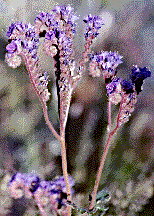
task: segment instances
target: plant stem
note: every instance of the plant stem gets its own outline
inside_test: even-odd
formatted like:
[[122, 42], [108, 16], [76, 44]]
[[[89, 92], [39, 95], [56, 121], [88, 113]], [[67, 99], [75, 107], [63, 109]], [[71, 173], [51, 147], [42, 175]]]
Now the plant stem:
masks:
[[41, 216], [47, 216], [47, 214], [44, 209], [41, 205], [39, 201], [37, 199], [37, 205], [41, 214], [43, 215]]
[[[61, 94], [60, 96], [60, 131], [61, 143], [61, 147], [62, 163], [62, 168], [65, 181], [67, 193], [67, 201], [70, 202], [71, 202], [71, 189], [70, 189], [68, 176], [67, 167], [66, 151], [65, 142], [65, 125], [63, 117], [64, 112], [63, 114], [63, 110], [64, 108], [63, 103], [63, 99]], [[71, 216], [71, 207], [69, 206], [67, 206], [68, 214], [68, 216]]]
[[109, 134], [111, 131], [111, 101], [109, 99], [108, 104], [108, 120], [109, 130]]
[[103, 155], [102, 156], [101, 162], [99, 168], [97, 175], [97, 177], [95, 183], [94, 190], [92, 196], [92, 200], [90, 205], [89, 210], [92, 210], [94, 206], [97, 192], [98, 188], [101, 175], [102, 171], [105, 161], [110, 145], [113, 135], [114, 135], [119, 127], [118, 124], [113, 131], [109, 133], [109, 137], [105, 146]]
[[55, 130], [49, 120], [47, 109], [47, 108], [46, 104], [42, 102], [43, 106], [43, 111], [45, 119], [46, 122], [49, 128], [56, 138], [61, 141], [61, 137], [59, 135]]
[[[123, 95], [122, 100], [120, 104], [119, 112], [117, 118], [117, 122], [116, 126], [113, 131], [109, 133], [109, 137], [105, 146], [101, 161], [97, 175], [97, 177], [95, 183], [94, 190], [92, 196], [92, 200], [90, 205], [89, 210], [92, 210], [94, 206], [97, 192], [98, 188], [101, 175], [102, 171], [106, 158], [110, 145], [112, 139], [115, 134], [121, 125], [120, 122], [122, 121], [120, 120], [122, 109], [123, 111], [123, 103], [125, 102], [124, 97]], [[108, 113], [109, 117], [108, 115], [109, 121], [110, 121], [111, 110], [110, 109], [111, 103], [110, 105], [108, 104]]]
[[[28, 71], [30, 79], [34, 89], [38, 96], [43, 106], [43, 111], [45, 119], [46, 122], [48, 126], [51, 131], [59, 141], [61, 139], [58, 133], [57, 133], [52, 125], [49, 120], [47, 108], [46, 103], [45, 103], [40, 95], [40, 94], [37, 88], [36, 89], [36, 84], [34, 83], [34, 79], [31, 72], [31, 69], [32, 65], [30, 68], [30, 65], [28, 61], [29, 61], [27, 57], [24, 55], [22, 55], [25, 61], [26, 67]], [[34, 64], [33, 67], [35, 66]]]

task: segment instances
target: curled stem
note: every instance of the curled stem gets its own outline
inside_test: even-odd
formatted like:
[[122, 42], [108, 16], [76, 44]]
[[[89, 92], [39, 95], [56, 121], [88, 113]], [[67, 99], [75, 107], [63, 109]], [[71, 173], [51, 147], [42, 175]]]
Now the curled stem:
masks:
[[23, 57], [25, 61], [26, 67], [28, 71], [31, 82], [35, 91], [39, 98], [41, 102], [43, 107], [43, 111], [45, 119], [46, 122], [48, 126], [51, 131], [55, 136], [58, 140], [62, 140], [61, 139], [58, 133], [57, 133], [49, 120], [47, 108], [46, 103], [41, 96], [37, 88], [32, 75], [31, 70], [30, 64], [28, 62], [28, 58], [24, 55], [22, 54]]

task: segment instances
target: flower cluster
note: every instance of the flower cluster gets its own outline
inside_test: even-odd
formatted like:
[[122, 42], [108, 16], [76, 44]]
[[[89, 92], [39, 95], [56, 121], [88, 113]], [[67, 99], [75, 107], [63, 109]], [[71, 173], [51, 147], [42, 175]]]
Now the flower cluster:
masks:
[[143, 80], [146, 79], [146, 78], [151, 76], [151, 72], [149, 70], [148, 71], [146, 67], [142, 68], [140, 68], [136, 66], [134, 66], [132, 70], [132, 75], [131, 73], [130, 78], [132, 82], [132, 84], [136, 85], [135, 86], [135, 89], [138, 95], [142, 90]]
[[[75, 21], [79, 18], [74, 14], [74, 9], [69, 5], [67, 6], [56, 6], [50, 13], [42, 12], [38, 14], [33, 25], [20, 23], [12, 23], [7, 33], [9, 43], [6, 47], [7, 52], [5, 56], [7, 64], [11, 67], [15, 68], [21, 65], [21, 56], [24, 58], [31, 82], [43, 105], [43, 110], [46, 122], [53, 133], [61, 142], [62, 161], [64, 177], [59, 177], [52, 181], [42, 181], [36, 174], [28, 174], [16, 173], [8, 184], [12, 197], [19, 198], [24, 195], [28, 198], [34, 198], [41, 212], [44, 216], [44, 208], [47, 204], [51, 210], [55, 212], [57, 216], [62, 208], [62, 215], [71, 215], [70, 207], [75, 207], [71, 202], [71, 192], [73, 192], [74, 181], [67, 173], [65, 141], [65, 130], [72, 93], [74, 88], [81, 77], [82, 73], [85, 68], [85, 64], [90, 58], [89, 68], [89, 72], [92, 77], [98, 77], [103, 76], [105, 82], [108, 99], [108, 115], [109, 129], [110, 133], [105, 150], [104, 155], [106, 155], [113, 135], [121, 125], [129, 120], [129, 117], [133, 111], [137, 99], [137, 95], [141, 92], [144, 79], [151, 76], [151, 72], [146, 67], [142, 68], [134, 66], [129, 80], [123, 80], [116, 76], [118, 65], [122, 63], [122, 56], [115, 52], [102, 51], [95, 54], [90, 51], [94, 39], [99, 35], [98, 31], [104, 24], [102, 18], [95, 15], [88, 15], [82, 20], [86, 23], [86, 28], [84, 48], [82, 55], [82, 60], [76, 64], [73, 51], [73, 38], [76, 31], [76, 26]], [[46, 103], [49, 99], [50, 94], [48, 90], [48, 82], [49, 76], [46, 71], [41, 71], [39, 65], [39, 59], [37, 55], [37, 51], [40, 43], [40, 38], [43, 38], [43, 51], [53, 59], [56, 79], [58, 102], [58, 107], [60, 123], [60, 136], [54, 129], [48, 118], [48, 113]], [[100, 179], [102, 167], [98, 173], [91, 204], [88, 211], [84, 210], [83, 213], [90, 215], [99, 211], [101, 216], [106, 209], [104, 203], [108, 196], [99, 193], [96, 198], [96, 194], [98, 187], [98, 183]], [[116, 105], [120, 103], [119, 112], [117, 118], [117, 125], [113, 131], [111, 131], [111, 103]], [[47, 203], [43, 202], [46, 197]], [[80, 209], [76, 207], [80, 212]]]
[[117, 104], [121, 101], [122, 98], [121, 93], [121, 78], [114, 78], [110, 83], [106, 85], [107, 93], [107, 94], [109, 97], [109, 99], [112, 103]]
[[110, 80], [115, 74], [115, 70], [118, 65], [122, 63], [122, 56], [120, 56], [117, 52], [113, 52], [103, 51], [105, 52], [95, 53], [97, 54], [92, 53], [90, 56], [90, 62], [89, 67], [90, 75], [94, 77], [98, 77], [102, 75], [104, 76], [105, 82], [106, 83], [108, 83]]
[[37, 59], [37, 51], [39, 44], [39, 38], [37, 38], [35, 33], [34, 26], [33, 27], [30, 23], [28, 24], [23, 24], [22, 22], [20, 23], [12, 23], [10, 27], [9, 26], [9, 30], [6, 35], [9, 37], [10, 44], [7, 45], [6, 48], [7, 51], [6, 60], [8, 63], [10, 67], [11, 65], [14, 69], [15, 68], [20, 65], [18, 64], [13, 64], [11, 60], [14, 57], [17, 55], [22, 54], [23, 50], [24, 52], [25, 53], [23, 54], [28, 55], [32, 57], [30, 58]]
[[101, 18], [96, 15], [93, 16], [90, 14], [86, 16], [83, 20], [87, 25], [86, 29], [85, 38], [91, 37], [94, 38], [98, 36], [99, 35], [98, 31], [102, 26], [103, 25], [104, 25], [102, 18]]
[[[44, 51], [49, 55], [52, 57], [56, 56], [55, 59], [59, 58], [60, 63], [63, 64], [69, 64], [69, 58], [72, 54], [72, 39], [75, 32], [75, 26], [76, 26], [75, 22], [78, 18], [78, 17], [74, 15], [74, 10], [71, 6], [67, 6], [61, 5], [63, 6], [57, 6], [53, 9], [51, 13], [47, 13], [43, 12], [38, 15], [37, 16], [35, 20], [35, 30], [38, 35], [45, 38], [44, 43]], [[45, 29], [42, 28], [45, 27]], [[55, 64], [57, 63], [56, 61]]]
[[[62, 6], [56, 6], [50, 13], [42, 12], [38, 14], [35, 20], [34, 26], [30, 24], [16, 23], [12, 23], [8, 30], [7, 35], [9, 38], [10, 45], [9, 43], [6, 47], [6, 61], [8, 65], [14, 68], [18, 67], [21, 63], [21, 58], [19, 55], [23, 56], [25, 61], [28, 72], [32, 83], [40, 99], [44, 103], [48, 100], [50, 94], [47, 87], [49, 81], [42, 74], [38, 65], [38, 60], [37, 51], [39, 44], [39, 38], [44, 38], [44, 43], [43, 45], [45, 53], [50, 56], [54, 59], [54, 65], [56, 78], [57, 90], [58, 97], [66, 98], [68, 105], [70, 104], [70, 96], [74, 87], [81, 76], [81, 72], [84, 68], [84, 63], [87, 61], [79, 62], [79, 67], [80, 68], [76, 69], [75, 62], [73, 56], [73, 37], [76, 32], [76, 26], [75, 22], [78, 18], [74, 12], [74, 8], [70, 6], [60, 5]], [[90, 48], [92, 41], [98, 34], [98, 29], [100, 29], [103, 24], [102, 18], [95, 16], [88, 15], [83, 21], [87, 24], [87, 31], [85, 35], [86, 40], [85, 47], [85, 51], [82, 56], [86, 58], [90, 52]], [[67, 115], [68, 108], [66, 105], [63, 114]], [[74, 76], [76, 70], [77, 76]], [[60, 110], [60, 104], [58, 109]], [[43, 77], [44, 79], [42, 83]]]
[[[28, 174], [27, 174], [18, 173], [14, 174], [8, 185], [11, 195], [14, 199], [20, 198], [25, 195], [26, 198], [30, 198], [34, 197], [35, 201], [41, 205], [43, 206], [45, 205], [43, 201], [46, 196], [48, 200], [46, 205], [50, 205], [52, 211], [53, 210], [57, 210], [63, 208], [61, 207], [65, 208], [66, 212], [67, 194], [66, 187], [64, 179], [64, 177], [62, 176], [56, 178], [52, 181], [41, 181], [41, 180], [38, 175], [32, 173]], [[69, 177], [69, 181], [72, 192], [73, 194], [73, 191], [72, 187], [74, 186], [74, 182], [72, 177], [70, 175]]]
[[132, 74], [130, 76], [130, 80], [123, 80], [123, 81], [118, 77], [117, 79], [116, 74], [116, 69], [118, 65], [122, 63], [122, 56], [121, 56], [116, 52], [102, 52], [94, 54], [94, 53], [90, 55], [90, 62], [89, 67], [90, 75], [94, 77], [99, 77], [102, 75], [104, 78], [106, 85], [107, 94], [110, 102], [116, 105], [121, 102], [121, 106], [118, 119], [119, 123], [119, 126], [124, 123], [128, 121], [130, 116], [134, 109], [134, 105], [136, 102], [136, 97], [142, 90], [143, 80], [151, 76], [151, 72], [145, 67], [144, 68], [140, 68], [136, 66], [134, 66], [132, 70]]
[[134, 110], [134, 106], [137, 100], [137, 96], [141, 91], [142, 86], [143, 84], [143, 80], [151, 76], [151, 72], [146, 69], [146, 67], [142, 68], [138, 68], [136, 65], [132, 70], [132, 74], [130, 76], [130, 80], [124, 80], [121, 82], [120, 78], [116, 79], [114, 78], [110, 83], [106, 85], [107, 93], [110, 101], [115, 104], [121, 102], [121, 105], [119, 115], [119, 125], [120, 125], [128, 121], [129, 119], [129, 117]]
[[6, 61], [10, 67], [16, 68], [17, 67], [21, 64], [21, 58], [19, 55], [23, 56], [25, 60], [28, 72], [33, 85], [37, 93], [41, 98], [43, 102], [46, 102], [49, 98], [50, 93], [48, 91], [47, 87], [48, 83], [47, 76], [45, 77], [41, 71], [38, 65], [38, 61], [39, 59], [37, 55], [37, 50], [39, 46], [39, 38], [35, 32], [35, 27], [30, 24], [25, 24], [21, 23], [15, 23], [11, 25], [8, 32], [7, 31], [7, 35], [9, 38], [10, 44], [6, 45], [6, 50], [7, 52], [5, 56]]

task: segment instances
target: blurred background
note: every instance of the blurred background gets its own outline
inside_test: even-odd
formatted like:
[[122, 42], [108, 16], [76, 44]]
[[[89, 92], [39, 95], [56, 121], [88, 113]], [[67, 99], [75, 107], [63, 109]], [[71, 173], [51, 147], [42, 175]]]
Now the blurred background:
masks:
[[[111, 0], [89, 0], [85, 1], [79, 0], [66, 1], [32, 0], [4, 0], [0, 2], [0, 176], [1, 180], [0, 185], [0, 215], [38, 215], [34, 205], [24, 198], [13, 200], [9, 198], [6, 188], [7, 177], [16, 171], [24, 173], [37, 172], [42, 179], [50, 180], [57, 175], [62, 175], [60, 144], [52, 134], [45, 122], [40, 102], [32, 87], [24, 62], [18, 69], [10, 69], [5, 62], [5, 49], [7, 42], [6, 32], [13, 21], [14, 22], [20, 21], [33, 23], [36, 16], [40, 11], [50, 12], [56, 4], [71, 4], [75, 9], [76, 15], [80, 17], [77, 21], [77, 32], [74, 39], [74, 52], [76, 62], [80, 60], [84, 45], [84, 28], [83, 17], [87, 14], [96, 14], [102, 16], [105, 24], [100, 31], [100, 35], [95, 40], [91, 51], [118, 51], [123, 57], [123, 63], [117, 69], [117, 75], [124, 79], [128, 78], [133, 65], [137, 65], [141, 67], [147, 66], [152, 73], [152, 77], [147, 79], [143, 86], [143, 90], [138, 97], [138, 100], [129, 122], [122, 126], [114, 138], [106, 160], [101, 179], [99, 190], [104, 188], [108, 189], [111, 195], [111, 200], [109, 204], [109, 209], [105, 215], [146, 215], [154, 215], [154, 196], [153, 192], [154, 184], [154, 92], [154, 42], [154, 4], [153, 0], [140, 0], [136, 1], [126, 0], [121, 1]], [[67, 157], [68, 159], [68, 171], [75, 181], [76, 204], [84, 208], [88, 208], [88, 195], [92, 193], [97, 171], [102, 154], [107, 135], [107, 100], [105, 87], [103, 79], [99, 78], [93, 78], [88, 75], [88, 63], [87, 68], [82, 78], [73, 93], [66, 130]], [[39, 49], [40, 68], [44, 71], [48, 71], [50, 79], [49, 84], [49, 90], [52, 96], [48, 102], [49, 117], [56, 130], [59, 131], [59, 126], [55, 80], [52, 60], [42, 52], [41, 45]], [[112, 122], [116, 120], [119, 106], [112, 106]]]

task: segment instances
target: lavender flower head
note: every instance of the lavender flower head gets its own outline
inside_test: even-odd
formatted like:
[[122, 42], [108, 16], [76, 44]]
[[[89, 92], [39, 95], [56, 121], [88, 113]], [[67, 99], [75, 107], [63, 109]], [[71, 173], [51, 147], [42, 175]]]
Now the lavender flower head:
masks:
[[25, 194], [25, 196], [29, 198], [32, 197], [33, 193], [37, 190], [38, 187], [40, 182], [40, 178], [35, 174], [31, 173], [32, 174], [27, 174], [18, 173], [14, 174], [11, 180], [8, 184], [9, 188], [11, 192], [12, 197], [17, 198], [19, 198]]
[[60, 14], [62, 19], [66, 21], [65, 22], [70, 24], [74, 24], [74, 23], [78, 18], [78, 17], [74, 15], [74, 8], [69, 5], [68, 6], [62, 5], [60, 6], [55, 6], [55, 7], [52, 11], [56, 13], [56, 14]]
[[[11, 196], [16, 199], [21, 197], [25, 194], [26, 198], [30, 198], [34, 197], [36, 201], [42, 204], [43, 206], [43, 198], [45, 195], [48, 199], [48, 203], [50, 203], [52, 210], [52, 206], [56, 206], [57, 210], [64, 206], [66, 212], [66, 208], [67, 194], [65, 181], [63, 176], [57, 177], [52, 181], [41, 181], [38, 175], [32, 173], [28, 174], [17, 173], [12, 176], [12, 178], [8, 184], [9, 189], [11, 193]], [[75, 192], [72, 188], [74, 185], [73, 177], [69, 176], [69, 181], [71, 189], [71, 193]]]
[[85, 38], [91, 37], [94, 38], [98, 36], [99, 35], [98, 31], [102, 26], [103, 24], [104, 26], [103, 20], [102, 18], [97, 16], [97, 15], [92, 16], [91, 14], [90, 14], [86, 16], [83, 20], [87, 25], [86, 29]]
[[129, 120], [129, 117], [134, 110], [134, 105], [136, 104], [137, 100], [137, 96], [142, 90], [143, 80], [151, 76], [151, 72], [147, 70], [147, 68], [146, 67], [142, 68], [138, 68], [136, 65], [132, 70], [132, 74], [130, 74], [130, 80], [123, 80], [122, 85], [122, 99], [121, 110], [119, 114], [119, 125], [121, 125]]
[[26, 197], [28, 198], [29, 196], [29, 198], [32, 197], [33, 193], [38, 189], [40, 183], [40, 179], [38, 175], [31, 173], [30, 174], [26, 174], [25, 177], [25, 189], [24, 187]]
[[10, 41], [12, 42], [6, 46], [6, 51], [11, 54], [15, 53], [17, 50], [17, 40], [12, 40], [14, 41]]
[[130, 75], [130, 80], [123, 80], [122, 85], [123, 90], [127, 93], [125, 94], [133, 93], [135, 90], [138, 95], [142, 90], [143, 80], [146, 79], [146, 78], [151, 76], [151, 72], [145, 67], [144, 68], [140, 68], [136, 66], [135, 65], [132, 69], [132, 73]]
[[9, 30], [6, 35], [10, 38], [8, 39], [11, 40], [11, 43], [6, 46], [6, 50], [7, 52], [5, 56], [6, 61], [8, 64], [10, 66], [14, 68], [18, 67], [21, 63], [21, 59], [19, 55], [30, 55], [32, 58], [37, 59], [36, 55], [39, 43], [39, 39], [35, 37], [35, 33], [34, 28], [35, 27], [30, 24], [23, 24], [22, 22], [20, 23], [12, 23], [10, 27], [9, 26]]
[[138, 95], [142, 90], [143, 80], [146, 79], [146, 78], [151, 76], [151, 72], [149, 70], [148, 71], [146, 67], [142, 68], [140, 68], [136, 66], [134, 66], [132, 70], [132, 74], [130, 75], [130, 79], [131, 79], [133, 84], [135, 84], [135, 89]]
[[19, 56], [23, 56], [24, 60], [25, 60], [28, 72], [33, 85], [38, 95], [40, 95], [41, 99], [44, 104], [49, 98], [50, 93], [47, 88], [48, 82], [48, 76], [44, 77], [38, 66], [38, 59], [37, 52], [39, 45], [39, 39], [35, 31], [35, 27], [30, 24], [25, 24], [21, 23], [15, 23], [11, 25], [7, 34], [11, 43], [6, 46], [6, 50], [7, 52], [5, 56], [6, 61], [8, 65], [14, 68], [18, 67], [21, 63], [21, 57]]
[[116, 105], [117, 104], [121, 101], [122, 97], [121, 96], [121, 78], [114, 78], [111, 83], [110, 83], [106, 85], [107, 93], [108, 96], [110, 101]]
[[[120, 55], [116, 52], [111, 52], [104, 51], [106, 52], [101, 52], [94, 54], [90, 54], [90, 60], [89, 69], [90, 73], [89, 74], [93, 76], [93, 77], [103, 75], [105, 80], [105, 82], [107, 82], [107, 78], [110, 78], [114, 76], [115, 74], [115, 70], [118, 65], [122, 63], [122, 56]], [[99, 69], [100, 73], [98, 73], [97, 69]]]
[[134, 92], [133, 85], [131, 81], [132, 80], [126, 80], [124, 79], [122, 83], [122, 87], [125, 92], [127, 93], [125, 94], [133, 93]]

